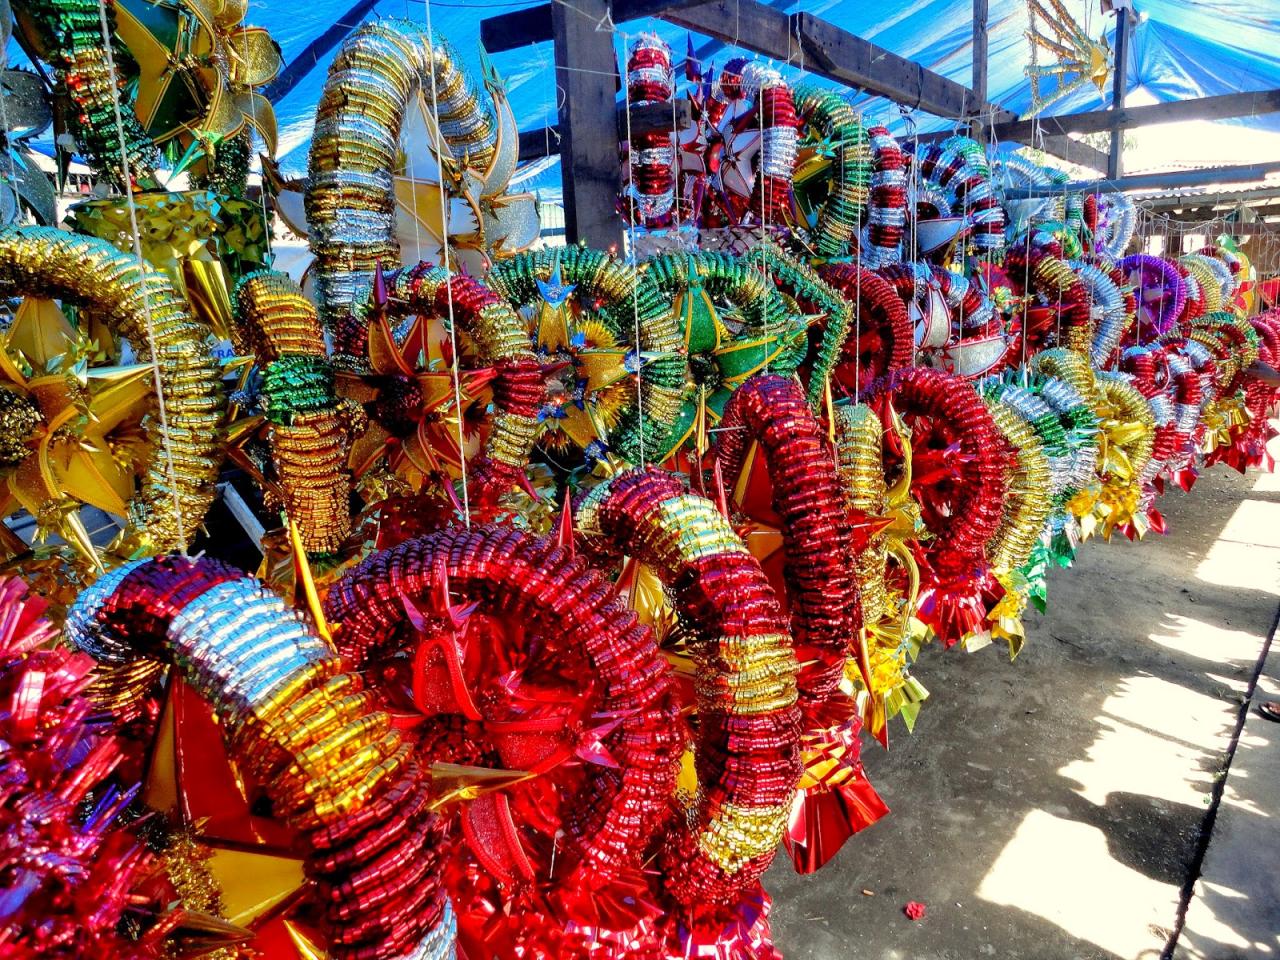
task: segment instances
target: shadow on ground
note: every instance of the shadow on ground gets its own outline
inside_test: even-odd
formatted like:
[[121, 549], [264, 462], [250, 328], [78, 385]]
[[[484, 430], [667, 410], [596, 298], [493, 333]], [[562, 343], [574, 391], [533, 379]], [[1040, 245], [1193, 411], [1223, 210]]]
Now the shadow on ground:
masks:
[[[864, 747], [870, 777], [894, 812], [850, 841], [834, 862], [813, 876], [799, 877], [781, 856], [766, 881], [775, 898], [774, 939], [787, 958], [891, 960], [974, 960], [985, 956], [1053, 960], [1157, 960], [1166, 949], [1245, 688], [1253, 675], [1280, 596], [1280, 495], [1252, 488], [1258, 480], [1217, 469], [1203, 476], [1189, 497], [1176, 490], [1161, 502], [1172, 533], [1140, 542], [1088, 543], [1074, 569], [1051, 576], [1048, 614], [1030, 618], [1026, 650], [1012, 665], [993, 646], [973, 654], [926, 649], [915, 671], [931, 691], [913, 736], [897, 725], [887, 754], [874, 745]], [[901, 912], [908, 900], [925, 902], [928, 916], [916, 924]]]

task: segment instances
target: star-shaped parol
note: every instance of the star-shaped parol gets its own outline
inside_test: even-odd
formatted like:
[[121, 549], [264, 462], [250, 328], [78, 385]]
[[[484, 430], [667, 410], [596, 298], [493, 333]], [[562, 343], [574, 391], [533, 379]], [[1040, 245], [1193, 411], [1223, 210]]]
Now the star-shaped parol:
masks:
[[90, 532], [79, 512], [86, 504], [124, 519], [135, 491], [137, 473], [144, 461], [146, 440], [140, 421], [152, 408], [150, 398], [156, 388], [150, 364], [99, 365], [103, 349], [87, 331], [92, 322], [82, 316], [80, 326], [73, 326], [55, 301], [27, 297], [18, 309], [8, 330], [0, 336], [0, 464], [5, 482], [0, 515], [9, 516], [24, 508], [38, 520], [38, 537], [59, 536], [96, 567], [103, 565]]

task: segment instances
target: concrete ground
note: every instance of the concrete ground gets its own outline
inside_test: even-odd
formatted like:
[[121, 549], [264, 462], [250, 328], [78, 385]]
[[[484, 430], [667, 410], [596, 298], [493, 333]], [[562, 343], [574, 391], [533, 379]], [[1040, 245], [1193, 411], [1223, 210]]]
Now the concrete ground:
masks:
[[[888, 817], [850, 840], [835, 861], [813, 876], [798, 877], [781, 855], [765, 883], [775, 897], [774, 936], [785, 957], [827, 960], [971, 960], [988, 957], [1058, 960], [1227, 960], [1280, 957], [1280, 727], [1252, 714], [1238, 735], [1244, 699], [1254, 683], [1280, 604], [1280, 477], [1240, 476], [1221, 466], [1203, 476], [1189, 496], [1175, 490], [1161, 500], [1172, 533], [1138, 543], [1090, 541], [1072, 570], [1051, 574], [1048, 614], [1030, 616], [1027, 647], [1013, 665], [994, 646], [972, 654], [928, 649], [915, 670], [931, 693], [912, 736], [896, 725], [888, 752], [864, 746], [870, 778], [893, 810]], [[1279, 648], [1258, 683], [1257, 698], [1280, 697]], [[928, 915], [915, 923], [902, 914], [907, 901], [924, 902]]]

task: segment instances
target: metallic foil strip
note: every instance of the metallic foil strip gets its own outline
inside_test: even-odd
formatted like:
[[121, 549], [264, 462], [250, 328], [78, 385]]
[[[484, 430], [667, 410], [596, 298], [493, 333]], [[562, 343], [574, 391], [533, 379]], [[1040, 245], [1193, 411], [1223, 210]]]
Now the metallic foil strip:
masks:
[[0, 228], [0, 291], [9, 296], [37, 296], [61, 299], [85, 308], [119, 336], [128, 341], [141, 362], [150, 361], [153, 341], [167, 424], [162, 425], [157, 416], [144, 419], [150, 450], [139, 493], [129, 502], [129, 524], [110, 550], [133, 556], [183, 547], [194, 537], [215, 494], [214, 485], [221, 456], [220, 438], [225, 412], [225, 399], [218, 365], [212, 354], [209, 327], [193, 317], [184, 298], [175, 290], [168, 278], [100, 239], [42, 227]]
[[483, 107], [446, 46], [433, 42], [424, 25], [390, 19], [367, 24], [349, 36], [333, 62], [319, 103], [309, 162], [309, 179], [305, 200], [311, 247], [317, 261], [316, 280], [321, 319], [326, 326], [366, 302], [377, 263], [393, 265], [399, 262], [392, 181], [403, 118], [415, 89], [431, 97], [434, 84], [438, 127], [455, 157], [465, 157], [471, 167], [486, 169], [497, 146], [497, 123], [491, 111]]

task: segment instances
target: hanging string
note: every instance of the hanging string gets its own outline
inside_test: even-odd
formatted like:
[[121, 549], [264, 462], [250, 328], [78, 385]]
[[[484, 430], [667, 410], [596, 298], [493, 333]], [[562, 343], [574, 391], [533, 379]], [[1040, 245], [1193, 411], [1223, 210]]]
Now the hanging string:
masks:
[[[968, 236], [970, 212], [970, 189], [968, 184], [962, 184], [964, 191], [962, 202], [961, 239], [958, 245], [961, 271], [959, 276], [964, 277], [967, 261], [969, 236]], [[961, 295], [959, 309], [959, 331], [957, 341], [956, 361], [962, 361], [965, 330], [965, 297]], [[959, 135], [959, 126], [955, 132]], [[953, 284], [957, 289], [959, 284]]]
[[[442, 213], [442, 225], [443, 265], [446, 275], [447, 314], [452, 357], [451, 367], [459, 450], [464, 525], [469, 530], [471, 526], [469, 491], [460, 380], [460, 365], [461, 359], [458, 346], [452, 279], [452, 268], [448, 225], [450, 208], [445, 189], [442, 163], [437, 163], [441, 173], [438, 177], [440, 205]], [[435, 43], [432, 22], [431, 0], [426, 0], [425, 13], [431, 63], [430, 67], [432, 112], [433, 119], [439, 117], [436, 66], [437, 47]], [[443, 145], [437, 142], [437, 150], [445, 149]]]
[[[641, 330], [638, 306], [640, 276], [638, 266], [636, 236], [636, 206], [629, 193], [628, 200], [631, 207], [631, 215], [628, 219], [626, 260], [632, 269], [633, 342], [636, 359], [635, 379], [637, 414], [637, 445], [641, 469], [646, 465], [642, 372], [643, 364], [641, 353]], [[632, 137], [630, 84], [624, 81], [622, 85], [624, 94], [625, 119], [627, 142], [628, 181], [634, 186], [635, 178]], [[625, 50], [629, 39], [624, 36], [623, 45]], [[674, 94], [674, 72], [672, 78], [672, 88]]]
[[[758, 244], [759, 248], [760, 268], [772, 285], [773, 279], [769, 272], [764, 246], [766, 237], [765, 224], [767, 207], [766, 196], [766, 179], [764, 163], [765, 140], [764, 133], [764, 98], [765, 88], [762, 80], [756, 92], [755, 110], [758, 122], [758, 146], [754, 160], [760, 187], [759, 236]], [[766, 376], [769, 374], [770, 360], [773, 348], [770, 324], [771, 311], [765, 310], [765, 357], [763, 371]]]
[[[1032, 294], [1030, 288], [1030, 274], [1032, 222], [1028, 220], [1023, 242], [1025, 247], [1024, 266], [1024, 280], [1023, 284], [1024, 298], [1022, 314], [1022, 355], [1023, 387], [1027, 387], [1028, 381], [1030, 309]], [[1038, 144], [1042, 143], [1042, 133], [1040, 120], [1038, 115], [1033, 121], [1033, 129], [1032, 142]]]
[[[920, 177], [919, 133], [913, 114], [904, 107], [900, 107], [900, 113], [907, 125], [908, 135], [912, 141], [911, 159], [908, 186], [907, 210], [911, 255], [908, 262], [910, 269], [914, 273], [919, 254], [918, 239], [918, 220]], [[917, 365], [918, 345], [913, 330], [911, 366]]]
[[[855, 269], [855, 301], [854, 334], [855, 344], [854, 359], [855, 399], [860, 399], [861, 393], [860, 379], [861, 365], [860, 335], [861, 331], [862, 275], [861, 258], [856, 256], [857, 269]], [[856, 240], [861, 246], [863, 214], [866, 204], [858, 206], [856, 217]], [[847, 164], [840, 163], [841, 178], [847, 168]], [[858, 124], [863, 124], [863, 116], [860, 112], [858, 116]]]
[[[258, 204], [262, 213], [267, 251], [267, 264], [274, 264], [274, 219], [267, 206], [265, 172], [259, 162], [259, 177]], [[252, 157], [255, 141], [255, 133], [260, 127], [257, 108], [257, 96], [249, 95], [250, 114], [253, 119], [252, 128], [247, 132], [250, 157], [247, 163], [246, 178], [252, 167]], [[251, 4], [246, 3], [246, 19]]]
[[183, 556], [187, 556], [187, 536], [177, 484], [176, 468], [171, 447], [167, 412], [151, 307], [151, 273], [143, 256], [135, 201], [133, 195], [133, 177], [125, 145], [126, 139], [119, 93], [119, 78], [113, 52], [113, 43], [104, 0], [98, 0], [100, 28], [109, 74], [114, 117], [118, 139], [126, 202], [130, 221], [133, 251], [138, 263], [142, 291], [143, 309], [162, 443], [180, 550]]

